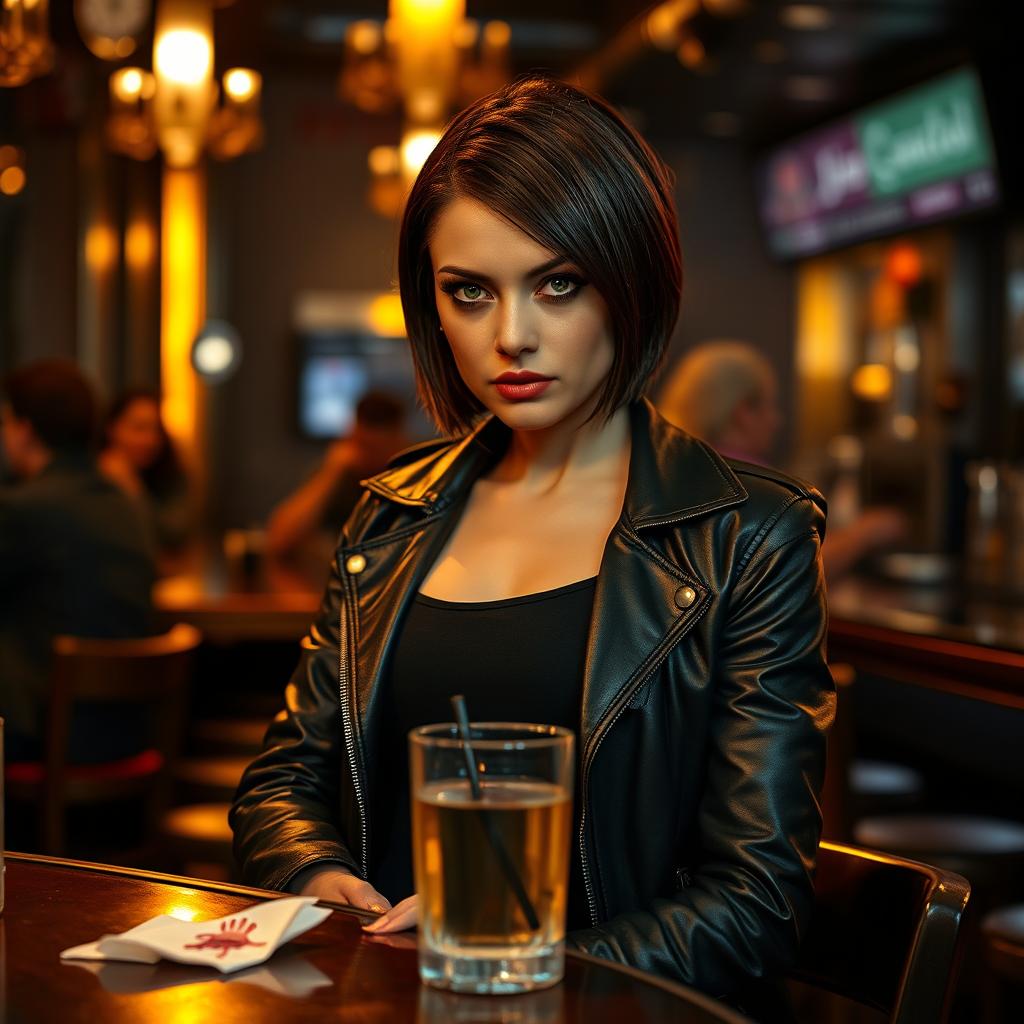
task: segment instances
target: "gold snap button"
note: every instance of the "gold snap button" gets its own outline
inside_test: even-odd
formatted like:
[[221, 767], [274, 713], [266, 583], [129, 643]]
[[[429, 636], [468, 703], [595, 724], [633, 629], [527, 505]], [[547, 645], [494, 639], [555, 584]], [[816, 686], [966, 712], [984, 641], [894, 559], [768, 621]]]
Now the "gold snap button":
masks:
[[361, 554], [356, 554], [351, 556], [346, 560], [345, 567], [347, 572], [353, 575], [357, 575], [364, 571], [367, 563], [365, 557]]
[[676, 591], [675, 598], [675, 602], [680, 609], [686, 609], [693, 605], [697, 598], [697, 594], [693, 588], [688, 586], [683, 586]]

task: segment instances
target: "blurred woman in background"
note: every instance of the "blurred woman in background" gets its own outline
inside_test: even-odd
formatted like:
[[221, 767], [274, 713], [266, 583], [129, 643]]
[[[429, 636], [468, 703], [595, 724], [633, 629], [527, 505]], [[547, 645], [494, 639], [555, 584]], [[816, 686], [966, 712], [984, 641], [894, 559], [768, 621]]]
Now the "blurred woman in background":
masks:
[[194, 532], [194, 519], [189, 490], [189, 481], [162, 420], [158, 396], [147, 390], [133, 390], [123, 394], [110, 406], [103, 429], [99, 467], [108, 478], [139, 503], [152, 539], [163, 560], [180, 554]]

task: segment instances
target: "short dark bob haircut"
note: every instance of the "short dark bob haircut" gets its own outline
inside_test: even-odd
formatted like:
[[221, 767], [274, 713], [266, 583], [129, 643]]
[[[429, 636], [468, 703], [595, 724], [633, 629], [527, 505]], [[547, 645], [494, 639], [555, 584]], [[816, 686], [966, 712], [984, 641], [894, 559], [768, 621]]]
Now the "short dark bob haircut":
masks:
[[616, 354], [594, 414], [607, 417], [624, 404], [639, 398], [659, 365], [678, 315], [682, 283], [682, 265], [670, 171], [640, 136], [601, 98], [554, 79], [529, 77], [481, 99], [454, 118], [423, 167], [411, 191], [402, 220], [398, 258], [401, 298], [422, 404], [443, 432], [455, 434], [466, 430], [484, 409], [462, 380], [439, 322], [428, 242], [437, 216], [452, 199], [467, 198], [480, 202], [546, 248], [576, 264], [610, 309]]

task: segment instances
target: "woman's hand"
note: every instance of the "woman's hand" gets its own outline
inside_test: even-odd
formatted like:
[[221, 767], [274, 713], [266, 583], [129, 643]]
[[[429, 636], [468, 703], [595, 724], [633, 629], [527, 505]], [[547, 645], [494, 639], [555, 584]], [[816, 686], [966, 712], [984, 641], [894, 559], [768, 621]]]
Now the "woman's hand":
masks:
[[371, 885], [344, 868], [334, 863], [317, 865], [300, 872], [288, 888], [297, 895], [308, 896], [383, 914], [391, 910], [391, 903]]
[[374, 921], [363, 926], [365, 931], [375, 934], [382, 934], [401, 931], [414, 928], [418, 919], [418, 897], [414, 895], [405, 899]]

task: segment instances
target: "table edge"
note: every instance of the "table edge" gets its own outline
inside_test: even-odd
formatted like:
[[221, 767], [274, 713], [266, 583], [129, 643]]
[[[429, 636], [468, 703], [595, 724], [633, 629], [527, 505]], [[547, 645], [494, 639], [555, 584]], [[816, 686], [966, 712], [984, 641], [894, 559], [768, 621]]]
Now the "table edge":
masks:
[[[292, 894], [229, 883], [170, 874], [144, 869], [4, 850], [3, 854], [4, 862], [14, 862], [111, 875], [223, 894], [272, 899], [284, 898]], [[751, 1020], [720, 1000], [714, 998], [692, 987], [688, 987], [634, 967], [566, 947], [566, 957], [624, 974], [634, 980], [659, 989], [717, 1015], [724, 1024], [751, 1024]], [[361, 921], [372, 920], [380, 915], [322, 899], [317, 904], [344, 913]]]

